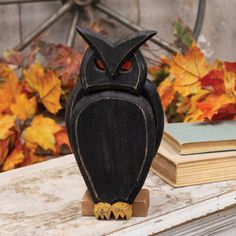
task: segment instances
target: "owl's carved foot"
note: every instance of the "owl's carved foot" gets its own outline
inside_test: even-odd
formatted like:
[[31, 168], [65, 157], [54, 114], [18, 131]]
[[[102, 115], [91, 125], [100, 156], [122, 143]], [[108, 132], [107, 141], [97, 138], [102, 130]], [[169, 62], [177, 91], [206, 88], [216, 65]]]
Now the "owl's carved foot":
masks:
[[107, 219], [110, 219], [111, 213], [111, 206], [112, 208], [111, 204], [103, 202], [101, 202], [94, 205], [94, 214], [97, 219], [105, 219], [103, 218]]
[[120, 217], [123, 219], [126, 217], [127, 221], [130, 217], [131, 219], [132, 213], [132, 205], [129, 204], [125, 202], [118, 202], [114, 203], [111, 207], [111, 209], [116, 220], [117, 219]]

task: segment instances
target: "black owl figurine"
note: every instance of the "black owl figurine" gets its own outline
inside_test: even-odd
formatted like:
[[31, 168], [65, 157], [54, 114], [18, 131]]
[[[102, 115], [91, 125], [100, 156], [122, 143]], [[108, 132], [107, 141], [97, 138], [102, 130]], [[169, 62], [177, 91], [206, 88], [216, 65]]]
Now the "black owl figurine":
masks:
[[66, 124], [70, 142], [77, 162], [91, 196], [94, 203], [94, 213], [97, 218], [109, 219], [112, 212], [115, 217], [128, 218], [132, 217], [132, 203], [144, 184], [153, 159], [160, 144], [163, 132], [163, 111], [160, 99], [153, 84], [147, 80], [147, 65], [139, 48], [157, 32], [148, 30], [131, 34], [125, 39], [113, 43], [93, 31], [77, 28], [79, 33], [89, 46], [84, 55], [80, 69], [80, 80], [71, 93], [66, 108]]

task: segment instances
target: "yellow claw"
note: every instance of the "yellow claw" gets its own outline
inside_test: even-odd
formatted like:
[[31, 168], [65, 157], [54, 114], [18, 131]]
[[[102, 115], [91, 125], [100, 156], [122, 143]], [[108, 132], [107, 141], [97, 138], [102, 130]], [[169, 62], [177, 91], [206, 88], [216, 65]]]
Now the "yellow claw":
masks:
[[94, 205], [94, 214], [97, 219], [101, 218], [102, 219], [110, 219], [111, 213], [111, 205], [109, 203], [101, 202]]
[[127, 221], [130, 217], [131, 219], [132, 213], [132, 205], [129, 204], [125, 202], [118, 202], [114, 203], [111, 207], [111, 209], [116, 220], [120, 217], [123, 219], [126, 217]]

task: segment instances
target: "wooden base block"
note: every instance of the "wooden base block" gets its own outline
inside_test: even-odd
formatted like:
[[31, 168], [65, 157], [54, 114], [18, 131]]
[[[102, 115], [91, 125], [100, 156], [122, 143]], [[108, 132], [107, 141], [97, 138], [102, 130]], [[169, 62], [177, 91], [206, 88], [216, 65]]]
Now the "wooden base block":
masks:
[[[132, 217], [143, 217], [147, 216], [150, 201], [149, 200], [149, 190], [147, 189], [142, 189], [137, 196], [132, 205], [133, 212]], [[88, 191], [87, 189], [83, 197], [81, 205], [82, 205], [82, 216], [94, 216], [93, 210], [94, 206], [93, 200], [92, 199]]]

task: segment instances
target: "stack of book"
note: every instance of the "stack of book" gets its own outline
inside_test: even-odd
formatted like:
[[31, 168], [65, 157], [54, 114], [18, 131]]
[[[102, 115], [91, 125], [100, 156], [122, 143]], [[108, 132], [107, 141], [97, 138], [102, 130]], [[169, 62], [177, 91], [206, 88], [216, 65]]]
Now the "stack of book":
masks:
[[173, 186], [177, 187], [228, 180], [236, 179], [236, 121], [224, 121], [226, 122], [212, 123], [178, 123], [166, 124], [163, 139], [157, 155], [152, 164], [152, 170], [162, 178]]

